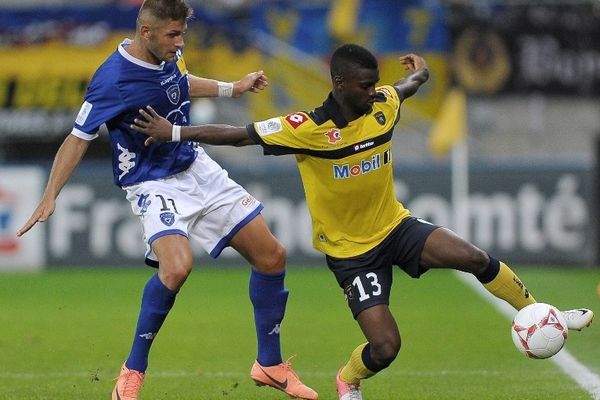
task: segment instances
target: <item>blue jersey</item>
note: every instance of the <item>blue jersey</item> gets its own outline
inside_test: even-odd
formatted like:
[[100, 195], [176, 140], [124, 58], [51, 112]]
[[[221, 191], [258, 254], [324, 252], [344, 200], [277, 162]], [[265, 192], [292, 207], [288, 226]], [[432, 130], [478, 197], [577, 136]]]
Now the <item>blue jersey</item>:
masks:
[[164, 62], [159, 65], [153, 65], [132, 57], [124, 48], [132, 42], [126, 39], [118, 48], [96, 71], [88, 87], [84, 102], [75, 122], [73, 132], [76, 136], [89, 140], [97, 137], [97, 131], [102, 124], [106, 124], [109, 132], [112, 151], [112, 162], [115, 185], [126, 186], [136, 183], [170, 176], [187, 169], [196, 157], [196, 150], [191, 142], [169, 142], [155, 143], [149, 146], [143, 145], [147, 136], [130, 128], [133, 121], [139, 114], [138, 110], [150, 105], [161, 115], [165, 116], [171, 123], [184, 126], [190, 124], [189, 119], [190, 104], [188, 74], [180, 50], [174, 62]]

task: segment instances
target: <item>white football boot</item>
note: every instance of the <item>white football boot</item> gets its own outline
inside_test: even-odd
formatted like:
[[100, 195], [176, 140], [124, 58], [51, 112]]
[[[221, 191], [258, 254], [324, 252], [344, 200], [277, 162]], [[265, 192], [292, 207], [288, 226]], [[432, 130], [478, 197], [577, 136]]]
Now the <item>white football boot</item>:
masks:
[[584, 328], [589, 326], [592, 322], [594, 315], [593, 311], [583, 308], [579, 308], [581, 309], [576, 309], [564, 311], [562, 313], [567, 322], [568, 329], [580, 331]]

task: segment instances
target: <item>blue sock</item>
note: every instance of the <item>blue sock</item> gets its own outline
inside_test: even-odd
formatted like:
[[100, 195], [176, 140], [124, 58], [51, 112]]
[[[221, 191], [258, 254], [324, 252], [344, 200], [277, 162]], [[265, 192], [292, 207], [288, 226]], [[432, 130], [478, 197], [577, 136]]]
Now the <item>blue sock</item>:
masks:
[[285, 309], [289, 292], [284, 287], [284, 282], [285, 272], [275, 275], [268, 275], [252, 270], [249, 286], [249, 295], [254, 308], [255, 325], [257, 334], [258, 348], [257, 360], [263, 366], [269, 366], [276, 365], [282, 362], [280, 342], [280, 325], [285, 313]]
[[149, 351], [155, 337], [174, 303], [177, 292], [172, 291], [165, 286], [155, 273], [145, 286], [142, 298], [140, 313], [130, 354], [126, 362], [126, 367], [143, 373], [147, 368]]

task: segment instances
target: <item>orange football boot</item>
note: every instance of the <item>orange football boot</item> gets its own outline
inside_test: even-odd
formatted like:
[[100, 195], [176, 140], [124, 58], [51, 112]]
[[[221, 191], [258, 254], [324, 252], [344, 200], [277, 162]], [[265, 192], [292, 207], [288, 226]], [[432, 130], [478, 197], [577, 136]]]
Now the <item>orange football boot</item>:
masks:
[[260, 365], [258, 361], [255, 361], [251, 370], [251, 377], [255, 382], [257, 386], [270, 386], [287, 394], [292, 398], [307, 400], [318, 400], [318, 394], [312, 389], [301, 382], [298, 376], [293, 370], [289, 361], [272, 366], [267, 367]]
[[116, 384], [112, 393], [112, 400], [138, 400], [138, 394], [141, 389], [145, 374], [141, 372], [127, 368], [124, 362], [119, 375], [116, 379]]

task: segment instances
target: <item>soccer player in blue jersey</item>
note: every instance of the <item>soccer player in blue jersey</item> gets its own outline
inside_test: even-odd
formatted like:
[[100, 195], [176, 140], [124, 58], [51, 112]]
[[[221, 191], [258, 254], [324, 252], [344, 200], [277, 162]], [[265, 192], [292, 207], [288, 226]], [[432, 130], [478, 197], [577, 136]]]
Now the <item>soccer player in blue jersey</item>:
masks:
[[[428, 80], [429, 74], [425, 60], [414, 54], [404, 55], [398, 60], [410, 73], [392, 85], [377, 86], [379, 73], [377, 60], [368, 50], [360, 46], [349, 44], [339, 47], [333, 54], [331, 60], [332, 91], [322, 105], [309, 112], [297, 112], [240, 127], [217, 125], [177, 128], [150, 108], [139, 111], [142, 117], [135, 121], [136, 129], [149, 135], [147, 143], [184, 138], [204, 143], [240, 146], [260, 144], [267, 155], [295, 154], [313, 224], [313, 246], [325, 254], [327, 263], [342, 288], [352, 314], [367, 340], [353, 350], [347, 362], [337, 373], [336, 382], [339, 400], [362, 400], [360, 382], [388, 367], [397, 356], [401, 344], [398, 326], [388, 307], [392, 281], [392, 266], [397, 265], [411, 277], [417, 278], [431, 268], [452, 268], [473, 274], [490, 293], [506, 301], [518, 310], [536, 301], [508, 265], [496, 259], [446, 228], [434, 225], [413, 216], [397, 199], [394, 188], [391, 147], [394, 128], [399, 121], [401, 104], [410, 97]], [[580, 330], [591, 323], [594, 314], [588, 309], [563, 311], [570, 329]]]
[[318, 399], [317, 393], [302, 383], [287, 362], [282, 361], [280, 346], [280, 325], [284, 316], [288, 293], [284, 286], [286, 251], [270, 232], [261, 214], [263, 205], [229, 178], [227, 173], [200, 148], [190, 142], [158, 143], [148, 147], [144, 145], [146, 136], [129, 128], [139, 109], [149, 103], [176, 125], [189, 125], [190, 98], [216, 96], [237, 97], [246, 92], [259, 92], [267, 86], [267, 77], [261, 72], [252, 72], [236, 82], [228, 83], [193, 76], [187, 71], [183, 56], [184, 36], [192, 10], [183, 0], [146, 0], [142, 5], [137, 18], [135, 39], [121, 42], [118, 48], [97, 70], [91, 81], [72, 130], [58, 150], [42, 200], [30, 218], [16, 235], [21, 236], [37, 223], [45, 221], [53, 213], [57, 196], [84, 155], [92, 139], [96, 138], [100, 125], [106, 124], [110, 137], [114, 182], [125, 191], [134, 213], [140, 218], [147, 246], [146, 263], [159, 269], [146, 284], [141, 299], [141, 308], [130, 353], [123, 365], [112, 394], [112, 400], [133, 400], [138, 398], [148, 364], [148, 356], [152, 343], [174, 303], [176, 296], [192, 269], [193, 261], [190, 240], [196, 241], [215, 259], [226, 246], [234, 247], [252, 266], [248, 293], [253, 304], [258, 344], [258, 354], [250, 373], [257, 384], [272, 386], [296, 398]]

